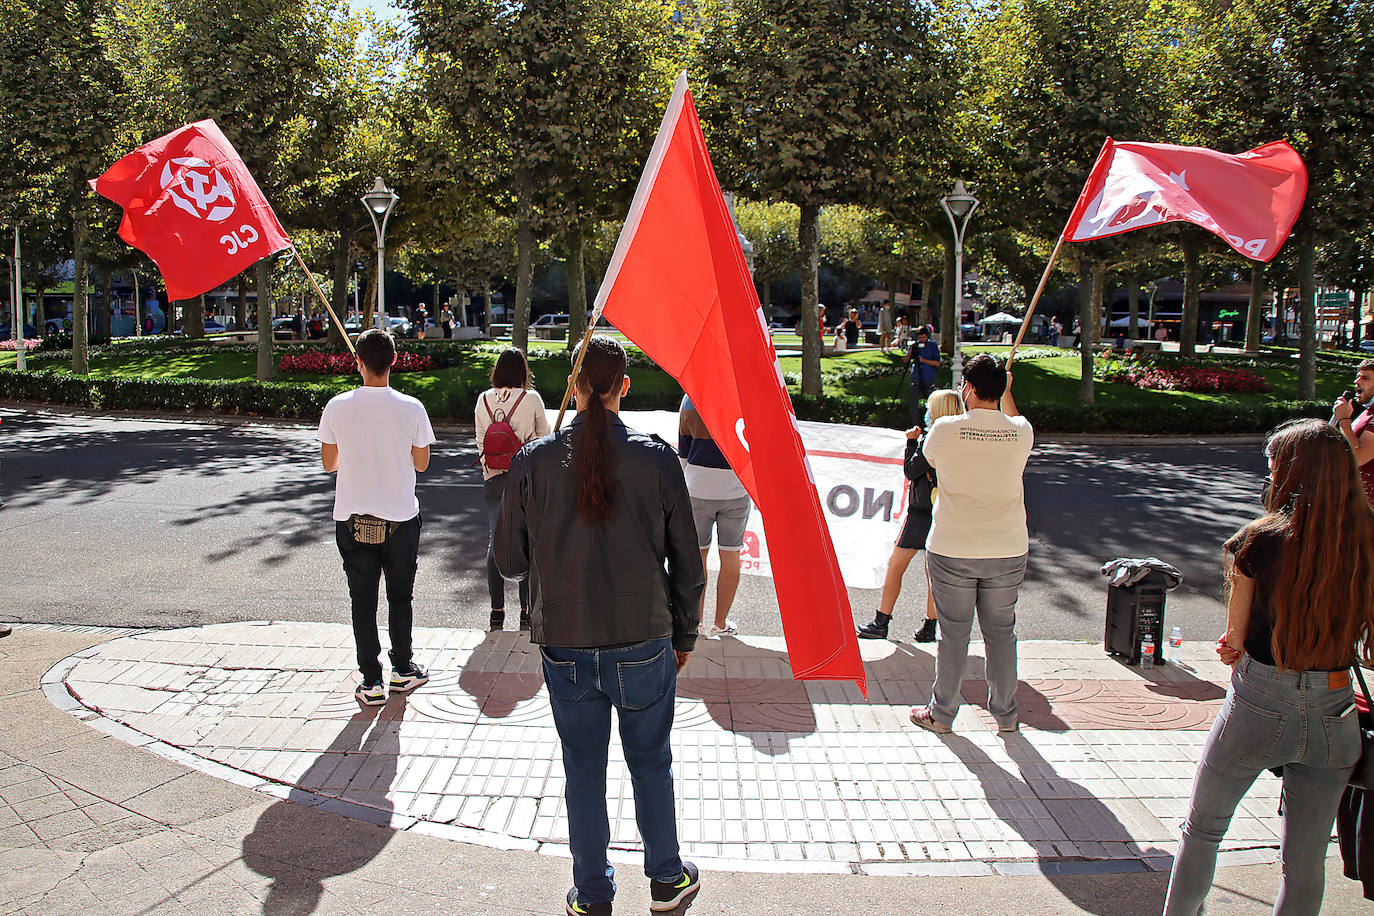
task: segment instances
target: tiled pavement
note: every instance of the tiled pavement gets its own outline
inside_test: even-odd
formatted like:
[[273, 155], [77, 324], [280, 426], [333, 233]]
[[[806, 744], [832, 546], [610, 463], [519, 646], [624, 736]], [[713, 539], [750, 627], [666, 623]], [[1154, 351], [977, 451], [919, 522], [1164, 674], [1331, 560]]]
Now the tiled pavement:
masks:
[[[908, 708], [926, 700], [934, 662], [928, 646], [864, 642], [871, 703], [850, 684], [792, 682], [781, 639], [703, 640], [679, 683], [674, 751], [684, 853], [714, 868], [844, 874], [1010, 875], [1055, 866], [1105, 871], [1167, 869], [1207, 726], [1219, 705], [1226, 673], [1205, 645], [1186, 646], [1181, 661], [1145, 674], [1107, 657], [1097, 645], [1063, 642], [1021, 643], [1022, 734], [1000, 739], [980, 703], [983, 684], [971, 679], [954, 736], [934, 736], [907, 723]], [[417, 657], [431, 666], [431, 683], [376, 710], [361, 711], [350, 695], [355, 679], [351, 633], [346, 626], [298, 623], [242, 623], [130, 635], [90, 647], [54, 666], [43, 679], [48, 698], [96, 728], [240, 786], [402, 830], [510, 849], [566, 854], [566, 832], [558, 745], [539, 673], [539, 655], [520, 634], [431, 629], [416, 632]], [[0, 847], [22, 847], [42, 830], [70, 832], [90, 821], [91, 829], [152, 830], [138, 816], [37, 775], [10, 768], [0, 794], [12, 813], [0, 825]], [[1227, 836], [1225, 863], [1270, 861], [1277, 846], [1277, 782], [1264, 778], [1247, 797]], [[628, 775], [613, 742], [609, 794], [616, 859], [636, 861], [637, 839]]]

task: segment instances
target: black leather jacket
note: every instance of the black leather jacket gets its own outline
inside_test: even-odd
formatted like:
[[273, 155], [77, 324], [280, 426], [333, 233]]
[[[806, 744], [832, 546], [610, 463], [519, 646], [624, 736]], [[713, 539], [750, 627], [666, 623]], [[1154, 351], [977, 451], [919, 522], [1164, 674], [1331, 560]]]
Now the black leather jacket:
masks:
[[689, 497], [676, 451], [661, 439], [629, 430], [614, 412], [608, 416], [610, 436], [616, 453], [616, 487], [611, 518], [603, 525], [588, 525], [579, 515], [570, 437], [582, 425], [580, 414], [562, 431], [527, 443], [512, 459], [493, 545], [497, 568], [508, 578], [530, 578], [531, 641], [537, 644], [571, 648], [609, 647], [671, 636], [675, 651], [691, 651], [695, 644], [705, 579]]

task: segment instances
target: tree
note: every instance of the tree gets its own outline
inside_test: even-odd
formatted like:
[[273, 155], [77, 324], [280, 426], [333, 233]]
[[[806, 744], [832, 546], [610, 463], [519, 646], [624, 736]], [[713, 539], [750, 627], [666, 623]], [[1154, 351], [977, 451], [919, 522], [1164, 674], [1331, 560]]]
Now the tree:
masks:
[[0, 109], [0, 137], [13, 157], [15, 175], [6, 182], [7, 208], [16, 220], [37, 215], [24, 206], [48, 187], [60, 198], [71, 220], [71, 252], [74, 260], [73, 333], [72, 371], [81, 374], [88, 372], [87, 264], [90, 229], [90, 193], [85, 181], [100, 174], [109, 163], [123, 80], [109, 58], [106, 38], [113, 25], [113, 8], [109, 0], [30, 0], [9, 4], [0, 20], [0, 95], [7, 101]]
[[[292, 183], [316, 168], [313, 160], [285, 156], [312, 84], [320, 75], [334, 11], [325, 0], [284, 0], [274, 3], [243, 4], [237, 0], [167, 0], [159, 59], [176, 73], [177, 108], [187, 120], [214, 118], [236, 149], [269, 201], [281, 200]], [[272, 348], [271, 258], [264, 258], [256, 266], [258, 345], [257, 377], [265, 381], [275, 376]]]
[[911, 0], [883, 0], [862, 4], [835, 4], [818, 0], [740, 0], [711, 8], [695, 66], [704, 80], [698, 99], [715, 165], [724, 183], [754, 199], [792, 202], [799, 208], [798, 239], [802, 261], [803, 394], [821, 394], [819, 337], [816, 317], [820, 212], [826, 204], [879, 205], [894, 193], [897, 160], [908, 147], [913, 158], [936, 145], [951, 94], [946, 45], [936, 29], [931, 6]]

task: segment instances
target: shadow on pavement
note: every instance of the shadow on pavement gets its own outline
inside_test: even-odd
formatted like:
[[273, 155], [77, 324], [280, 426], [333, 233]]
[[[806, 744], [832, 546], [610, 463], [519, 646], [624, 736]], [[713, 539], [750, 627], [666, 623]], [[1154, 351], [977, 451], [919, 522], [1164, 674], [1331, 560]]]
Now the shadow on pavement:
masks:
[[476, 701], [482, 716], [497, 718], [508, 718], [520, 704], [536, 696], [544, 685], [542, 674], [504, 670], [506, 661], [512, 656], [513, 641], [509, 632], [488, 631], [461, 668], [458, 685]]
[[[1165, 855], [1161, 850], [1141, 850], [1128, 829], [1107, 806], [1078, 784], [1059, 775], [1024, 736], [1017, 734], [1004, 737], [1004, 744], [1017, 773], [1010, 773], [978, 746], [956, 734], [941, 737], [981, 784], [987, 803], [998, 818], [1029, 842], [1043, 843], [1047, 837], [1036, 828], [1036, 819], [1027, 817], [1027, 800], [1043, 805], [1059, 828], [1073, 841], [1076, 827], [1088, 827], [1094, 842], [1128, 842], [1134, 856]], [[1040, 855], [1038, 865], [1047, 880], [1075, 906], [1074, 912], [1119, 916], [1125, 909], [1120, 899], [1105, 899], [1095, 891], [1095, 883], [1082, 881], [1082, 876], [1055, 866], [1060, 857]], [[1167, 874], [1147, 886], [1132, 885], [1133, 912], [1161, 912], [1167, 887]], [[1138, 870], [1137, 864], [1125, 859], [1126, 864]], [[1151, 897], [1146, 903], [1142, 895]]]
[[[266, 809], [242, 844], [243, 861], [250, 869], [272, 881], [262, 905], [263, 916], [307, 916], [315, 911], [322, 901], [325, 880], [356, 871], [377, 858], [395, 833], [388, 825], [394, 809], [387, 795], [397, 774], [400, 726], [406, 707], [404, 696], [396, 696], [384, 707], [365, 708], [351, 718], [331, 744], [299, 779], [288, 797]], [[364, 807], [360, 824], [358, 809], [348, 818], [329, 817], [311, 809], [320, 801], [311, 791], [328, 786], [342, 787], [343, 798]], [[332, 788], [329, 794], [339, 794], [340, 788]]]

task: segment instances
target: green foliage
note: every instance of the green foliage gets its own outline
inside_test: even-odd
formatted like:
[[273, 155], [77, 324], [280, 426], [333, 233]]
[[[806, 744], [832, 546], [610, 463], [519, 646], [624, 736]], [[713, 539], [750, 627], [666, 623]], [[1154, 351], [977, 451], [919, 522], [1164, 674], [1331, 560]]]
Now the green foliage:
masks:
[[113, 378], [92, 378], [63, 372], [0, 370], [0, 398], [63, 404], [105, 410], [120, 409], [186, 411], [208, 411], [221, 414], [246, 414], [298, 418], [317, 418], [328, 400], [342, 389], [338, 386], [318, 384], [265, 383], [253, 381], [208, 381], [184, 379]]

